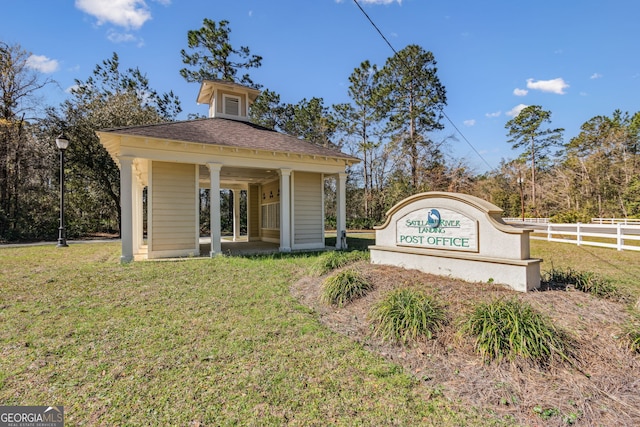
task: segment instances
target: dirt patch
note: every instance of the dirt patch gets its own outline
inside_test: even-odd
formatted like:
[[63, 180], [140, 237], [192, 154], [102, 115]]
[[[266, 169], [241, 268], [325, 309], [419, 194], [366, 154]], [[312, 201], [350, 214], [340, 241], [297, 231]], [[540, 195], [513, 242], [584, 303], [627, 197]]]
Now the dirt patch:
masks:
[[[315, 310], [321, 322], [333, 330], [348, 337], [401, 366], [421, 382], [426, 395], [443, 395], [450, 400], [490, 410], [500, 415], [513, 417], [514, 421], [526, 425], [564, 426], [568, 425], [585, 426], [597, 425], [610, 426], [640, 425], [640, 357], [626, 349], [619, 339], [621, 327], [629, 318], [624, 304], [597, 298], [581, 292], [569, 290], [554, 290], [519, 293], [498, 285], [465, 282], [396, 267], [375, 265], [362, 262], [347, 268], [357, 268], [374, 284], [375, 289], [366, 296], [341, 308], [328, 306], [320, 302], [322, 283], [326, 277], [305, 277], [292, 286], [292, 294], [302, 303]], [[556, 363], [543, 369], [522, 362], [512, 363], [508, 362], [485, 364], [473, 349], [473, 340], [458, 333], [460, 322], [476, 303], [503, 296], [518, 298], [527, 302], [549, 318], [572, 338], [574, 351], [574, 364]], [[367, 317], [372, 305], [388, 291], [399, 287], [415, 287], [437, 296], [446, 306], [450, 322], [431, 340], [424, 340], [407, 347], [385, 343], [371, 335]]]

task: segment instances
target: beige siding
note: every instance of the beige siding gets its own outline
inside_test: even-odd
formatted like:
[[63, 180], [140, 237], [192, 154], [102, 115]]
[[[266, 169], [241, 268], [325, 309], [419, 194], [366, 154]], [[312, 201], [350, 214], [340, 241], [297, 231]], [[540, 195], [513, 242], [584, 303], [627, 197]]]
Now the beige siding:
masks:
[[265, 241], [270, 241], [279, 242], [280, 240], [280, 234], [279, 230], [275, 230], [263, 229], [262, 234], [263, 241], [265, 239], [267, 240]]
[[323, 231], [322, 178], [321, 174], [313, 173], [295, 172], [293, 182], [294, 188], [293, 192], [294, 226], [294, 236], [293, 241], [295, 245], [323, 244], [324, 235]]
[[247, 221], [248, 223], [247, 228], [249, 240], [257, 240], [260, 236], [260, 218], [259, 214], [260, 210], [260, 186], [255, 184], [251, 184], [248, 186], [247, 197]]
[[261, 204], [268, 204], [272, 203], [279, 202], [280, 199], [279, 194], [279, 180], [278, 180], [262, 185], [261, 200]]
[[198, 221], [196, 199], [196, 166], [192, 164], [171, 163], [154, 161], [152, 165], [151, 184], [150, 188], [151, 194], [151, 227], [150, 252], [169, 251], [196, 251], [198, 246], [197, 237]]
[[[264, 207], [262, 206], [278, 204], [280, 200], [279, 193], [279, 189], [280, 181], [276, 180], [262, 185], [259, 192], [260, 208], [262, 213]], [[278, 227], [268, 228], [262, 227], [262, 223], [266, 220], [261, 213], [260, 217], [260, 227], [262, 240], [274, 242], [280, 242], [280, 231]]]

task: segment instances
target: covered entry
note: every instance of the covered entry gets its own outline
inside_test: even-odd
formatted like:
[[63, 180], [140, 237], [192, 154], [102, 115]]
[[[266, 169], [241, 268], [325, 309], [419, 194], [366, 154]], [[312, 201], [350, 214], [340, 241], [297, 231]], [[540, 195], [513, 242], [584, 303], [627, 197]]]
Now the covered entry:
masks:
[[[253, 89], [227, 82], [207, 81], [202, 84], [198, 101], [210, 104], [210, 118], [197, 120], [105, 130], [98, 132], [101, 142], [118, 164], [121, 172], [122, 246], [122, 261], [127, 262], [137, 258], [153, 258], [206, 255], [200, 253], [200, 222], [199, 213], [200, 189], [209, 188], [211, 197], [209, 255], [221, 254], [221, 229], [220, 190], [247, 191], [247, 240], [277, 243], [281, 252], [324, 248], [324, 181], [335, 178], [337, 195], [337, 233], [345, 231], [345, 201], [346, 168], [359, 160], [339, 151], [317, 145], [255, 125], [247, 121], [248, 107], [259, 93]], [[147, 187], [147, 243], [143, 239], [143, 189]], [[239, 213], [239, 207], [234, 206], [234, 219]], [[234, 232], [234, 237], [239, 235], [239, 221]], [[336, 247], [341, 248], [342, 240], [337, 238]]]

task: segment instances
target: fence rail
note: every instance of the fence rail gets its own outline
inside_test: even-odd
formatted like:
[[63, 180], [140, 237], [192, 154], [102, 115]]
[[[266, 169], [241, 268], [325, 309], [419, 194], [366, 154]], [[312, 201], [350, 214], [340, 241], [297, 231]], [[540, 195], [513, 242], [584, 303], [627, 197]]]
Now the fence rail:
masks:
[[503, 221], [508, 222], [522, 222], [526, 223], [541, 224], [539, 223], [545, 224], [549, 222], [549, 218], [526, 218], [522, 219], [521, 217], [502, 217]]
[[640, 225], [640, 219], [618, 218], [592, 218], [590, 223], [597, 224], [614, 224], [635, 225]]
[[[640, 225], [625, 225], [621, 223], [613, 224], [559, 224], [547, 223], [546, 230], [538, 229], [534, 230], [534, 234], [541, 233], [546, 233], [546, 241], [578, 244], [576, 245], [595, 246], [616, 249], [620, 251], [625, 250], [640, 251]], [[629, 245], [629, 241], [638, 243]]]

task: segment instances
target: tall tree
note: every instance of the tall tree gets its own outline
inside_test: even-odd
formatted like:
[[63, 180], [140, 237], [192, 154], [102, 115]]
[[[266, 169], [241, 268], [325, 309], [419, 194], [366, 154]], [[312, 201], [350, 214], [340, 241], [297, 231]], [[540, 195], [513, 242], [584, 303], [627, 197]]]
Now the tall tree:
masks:
[[280, 101], [280, 95], [267, 89], [262, 91], [250, 108], [249, 115], [252, 122], [259, 125], [263, 126], [272, 130], [278, 130], [282, 128], [282, 124], [284, 107]]
[[280, 126], [280, 130], [286, 133], [306, 140], [315, 144], [327, 147], [335, 147], [332, 137], [336, 129], [336, 121], [328, 107], [324, 106], [324, 99], [315, 97], [308, 100], [304, 98], [296, 104], [286, 104], [282, 110], [282, 116]]
[[508, 131], [509, 142], [514, 150], [522, 147], [526, 147], [526, 151], [522, 154], [525, 158], [529, 158], [531, 163], [531, 199], [535, 213], [537, 208], [536, 203], [536, 176], [537, 166], [540, 161], [547, 159], [551, 147], [560, 145], [562, 141], [562, 136], [565, 129], [559, 128], [553, 129], [545, 128], [544, 125], [550, 123], [551, 113], [542, 109], [542, 107], [537, 105], [533, 105], [525, 108], [515, 117], [507, 122], [505, 127]]
[[337, 127], [346, 137], [355, 139], [355, 148], [358, 154], [362, 156], [362, 169], [364, 197], [363, 204], [365, 217], [370, 218], [372, 214], [373, 182], [373, 177], [376, 153], [382, 145], [381, 126], [384, 118], [382, 105], [383, 101], [379, 93], [379, 73], [376, 65], [373, 65], [366, 59], [353, 72], [349, 78], [350, 84], [348, 94], [352, 102], [333, 106], [337, 121]]
[[248, 73], [244, 73], [241, 77], [237, 77], [238, 71], [261, 67], [262, 56], [252, 55], [248, 46], [241, 46], [236, 49], [230, 44], [230, 37], [231, 29], [227, 20], [222, 20], [218, 23], [210, 19], [204, 18], [202, 27], [197, 30], [190, 30], [187, 35], [189, 51], [181, 49], [182, 62], [188, 66], [180, 70], [180, 74], [188, 82], [201, 82], [208, 79], [219, 79], [231, 81], [253, 87], [260, 88], [257, 84], [253, 82]]
[[[47, 119], [50, 127], [63, 127], [71, 142], [67, 151], [69, 174], [70, 232], [75, 227], [77, 233], [102, 227], [115, 228], [120, 225], [119, 169], [96, 137], [95, 131], [101, 129], [159, 123], [173, 120], [181, 110], [180, 102], [172, 92], [160, 94], [150, 87], [147, 77], [137, 68], [121, 69], [120, 62], [117, 54], [113, 53], [112, 57], [97, 65], [91, 76], [84, 81], [76, 79], [76, 84], [71, 93], [72, 97], [61, 105], [61, 113], [53, 109], [49, 109]], [[118, 216], [115, 220], [110, 220], [114, 213]]]
[[37, 237], [32, 234], [25, 235], [23, 226], [33, 226], [32, 217], [26, 215], [30, 208], [23, 205], [30, 196], [27, 192], [32, 189], [33, 180], [38, 181], [44, 170], [48, 176], [47, 166], [41, 162], [48, 158], [43, 141], [35, 137], [33, 124], [38, 103], [37, 92], [52, 80], [46, 79], [28, 66], [29, 53], [22, 49], [19, 44], [9, 45], [0, 41], [0, 239], [11, 239], [27, 237]]
[[617, 110], [611, 117], [603, 116], [596, 116], [584, 123], [578, 136], [572, 138], [566, 147], [566, 159], [563, 165], [573, 179], [573, 193], [581, 199], [582, 209], [593, 215], [601, 216], [627, 216], [626, 207], [629, 201], [627, 188], [637, 176], [638, 172], [637, 150], [638, 138], [636, 123], [640, 114], [630, 115]]
[[381, 85], [385, 87], [386, 112], [389, 116], [389, 130], [392, 134], [392, 139], [400, 148], [402, 159], [409, 158], [409, 162], [411, 182], [411, 190], [416, 191], [421, 187], [420, 171], [421, 161], [426, 159], [427, 165], [433, 156], [437, 156], [438, 146], [429, 138], [429, 133], [435, 130], [444, 129], [441, 123], [442, 115], [442, 109], [446, 104], [446, 91], [439, 79], [437, 73], [436, 61], [432, 52], [426, 51], [418, 45], [409, 45], [387, 60], [381, 72]]

